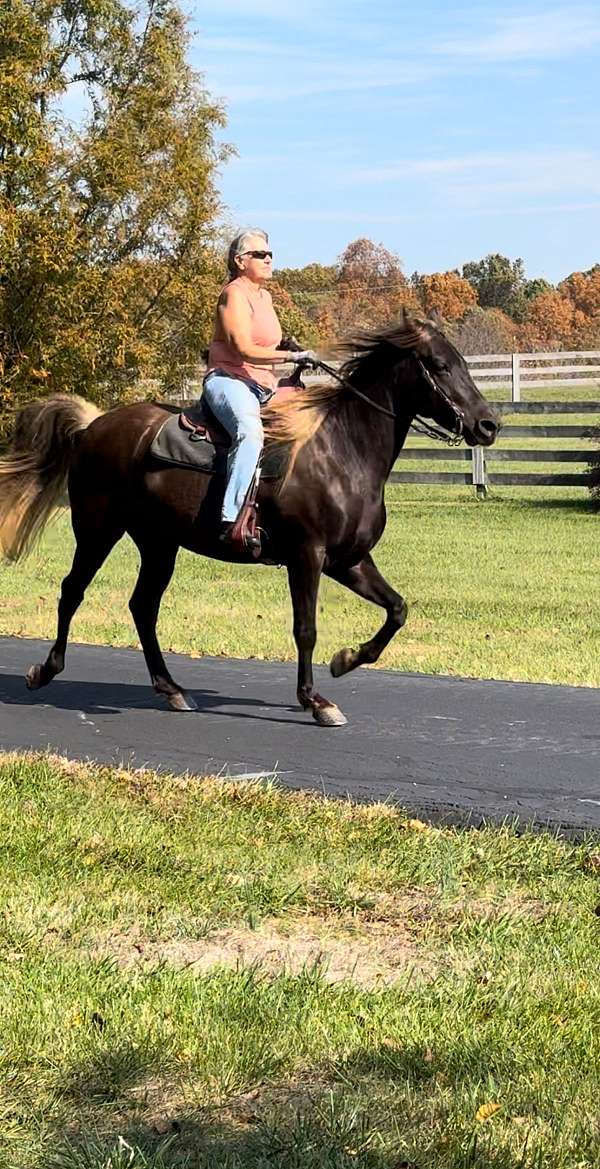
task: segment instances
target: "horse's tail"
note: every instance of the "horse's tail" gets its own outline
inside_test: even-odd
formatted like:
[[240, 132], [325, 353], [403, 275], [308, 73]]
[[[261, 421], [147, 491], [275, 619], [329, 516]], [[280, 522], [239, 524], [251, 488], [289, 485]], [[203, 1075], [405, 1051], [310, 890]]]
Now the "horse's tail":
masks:
[[101, 412], [96, 406], [75, 395], [57, 394], [45, 399], [32, 401], [17, 413], [14, 431], [8, 451], [0, 460], [0, 552], [5, 558], [16, 561], [29, 552], [63, 497], [76, 438]]

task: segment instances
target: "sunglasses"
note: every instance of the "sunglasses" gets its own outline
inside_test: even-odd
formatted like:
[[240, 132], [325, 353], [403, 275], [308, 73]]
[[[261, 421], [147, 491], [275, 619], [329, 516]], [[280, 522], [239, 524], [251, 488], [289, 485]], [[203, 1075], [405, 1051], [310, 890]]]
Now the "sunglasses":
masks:
[[273, 259], [273, 252], [269, 250], [251, 250], [241, 254], [244, 255], [251, 256], [252, 258], [260, 260], [265, 260], [267, 257]]

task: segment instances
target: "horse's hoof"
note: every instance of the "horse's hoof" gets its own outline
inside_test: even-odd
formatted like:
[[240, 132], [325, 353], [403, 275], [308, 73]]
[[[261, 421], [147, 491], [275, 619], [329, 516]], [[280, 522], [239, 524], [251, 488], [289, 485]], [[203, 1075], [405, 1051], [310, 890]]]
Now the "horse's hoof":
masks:
[[350, 648], [346, 647], [336, 653], [331, 660], [330, 665], [330, 671], [333, 677], [340, 677], [356, 667], [356, 652]]
[[339, 708], [334, 704], [327, 704], [329, 705], [313, 707], [313, 717], [318, 725], [326, 727], [335, 727], [342, 726], [347, 724], [347, 720]]
[[42, 672], [43, 668], [42, 664], [37, 664], [31, 666], [26, 675], [25, 678], [27, 688], [32, 691], [42, 687], [45, 683], [42, 679]]
[[169, 708], [178, 712], [193, 712], [198, 710], [198, 706], [190, 695], [182, 691], [166, 696]]

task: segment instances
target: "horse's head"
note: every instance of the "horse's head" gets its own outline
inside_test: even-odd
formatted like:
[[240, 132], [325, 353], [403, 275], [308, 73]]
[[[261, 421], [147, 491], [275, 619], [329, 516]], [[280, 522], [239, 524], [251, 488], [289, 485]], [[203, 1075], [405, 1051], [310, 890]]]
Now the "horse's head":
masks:
[[386, 332], [386, 341], [415, 362], [417, 375], [414, 392], [415, 413], [432, 419], [440, 426], [454, 433], [463, 435], [467, 444], [489, 446], [496, 440], [500, 424], [498, 413], [477, 389], [465, 360], [444, 334], [437, 319], [419, 320], [403, 312], [400, 324]]

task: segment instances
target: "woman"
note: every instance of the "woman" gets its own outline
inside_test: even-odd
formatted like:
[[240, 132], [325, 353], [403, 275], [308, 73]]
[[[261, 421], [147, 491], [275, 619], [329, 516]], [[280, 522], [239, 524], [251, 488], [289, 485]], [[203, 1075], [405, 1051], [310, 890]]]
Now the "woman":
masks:
[[217, 307], [214, 335], [209, 350], [208, 371], [204, 381], [204, 400], [232, 438], [227, 467], [227, 478], [222, 510], [222, 540], [229, 542], [233, 525], [243, 504], [262, 450], [264, 439], [259, 407], [271, 397], [277, 386], [274, 368], [277, 364], [316, 356], [308, 351], [294, 352], [281, 349], [282, 332], [269, 292], [262, 286], [272, 275], [272, 252], [268, 247], [268, 235], [261, 230], [252, 229], [237, 236], [230, 245], [228, 256], [229, 279], [220, 296]]

